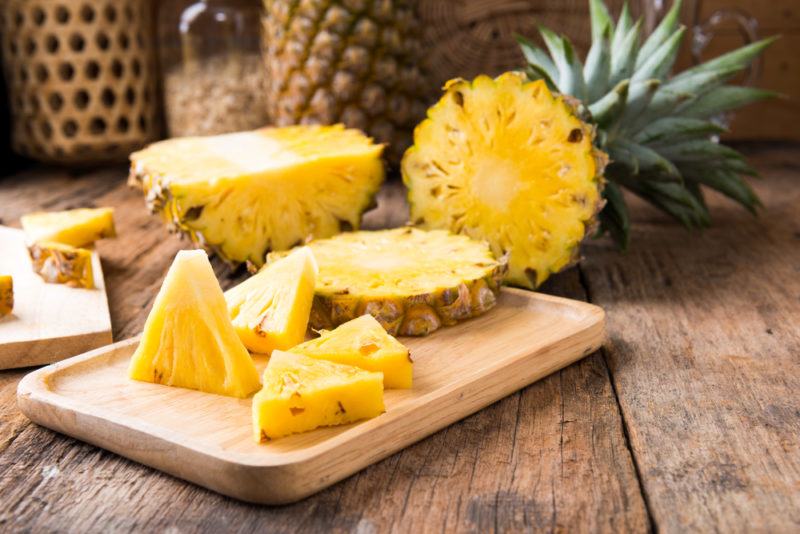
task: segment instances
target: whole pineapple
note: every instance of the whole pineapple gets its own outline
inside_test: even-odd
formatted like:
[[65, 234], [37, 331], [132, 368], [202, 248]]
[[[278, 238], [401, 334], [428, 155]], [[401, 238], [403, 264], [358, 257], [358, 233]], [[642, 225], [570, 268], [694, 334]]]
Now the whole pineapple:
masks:
[[413, 126], [425, 115], [424, 93], [426, 89], [419, 64], [421, 59], [420, 26], [416, 21], [414, 2], [399, 0], [264, 0], [265, 12], [264, 27], [266, 64], [268, 73], [267, 99], [272, 122], [277, 125], [343, 123], [347, 126], [363, 130], [380, 142], [389, 144], [387, 157], [395, 162], [410, 143]]

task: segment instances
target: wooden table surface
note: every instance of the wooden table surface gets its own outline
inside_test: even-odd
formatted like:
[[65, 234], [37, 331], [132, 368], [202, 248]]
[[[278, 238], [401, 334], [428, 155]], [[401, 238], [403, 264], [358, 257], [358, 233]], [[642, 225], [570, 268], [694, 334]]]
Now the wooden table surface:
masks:
[[[757, 219], [718, 197], [709, 199], [716, 226], [702, 233], [689, 233], [648, 206], [634, 205], [632, 244], [628, 253], [619, 253], [604, 239], [587, 244], [583, 264], [549, 281], [543, 291], [589, 300], [606, 308], [610, 339], [604, 349], [300, 503], [279, 508], [242, 504], [32, 424], [16, 408], [15, 389], [26, 370], [0, 371], [0, 530], [63, 531], [169, 530], [174, 532], [265, 531], [285, 532], [327, 530], [362, 532], [493, 531], [643, 532], [647, 531], [800, 532], [800, 165], [798, 146], [742, 147], [765, 178], [755, 184], [766, 207]], [[186, 245], [147, 213], [139, 193], [126, 188], [124, 167], [77, 173], [39, 168], [0, 180], [0, 217], [5, 225], [18, 226], [20, 215], [32, 210], [114, 205], [120, 237], [100, 243], [116, 341], [138, 333], [174, 253]], [[404, 221], [403, 195], [396, 183], [382, 193], [379, 208], [367, 217], [372, 228]], [[214, 262], [225, 287], [242, 276]]]

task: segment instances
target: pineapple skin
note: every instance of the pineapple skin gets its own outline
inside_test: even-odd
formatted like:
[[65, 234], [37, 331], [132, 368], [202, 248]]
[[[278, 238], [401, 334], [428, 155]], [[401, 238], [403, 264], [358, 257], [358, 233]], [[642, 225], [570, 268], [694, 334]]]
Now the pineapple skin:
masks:
[[0, 275], [0, 317], [10, 314], [13, 310], [14, 304], [13, 279], [11, 275]]
[[354, 367], [306, 357], [301, 355], [275, 351], [272, 355], [263, 376], [264, 387], [253, 397], [252, 408], [254, 439], [259, 443], [293, 434], [312, 430], [319, 427], [345, 424], [378, 416], [385, 411], [383, 399], [383, 377], [381, 373], [371, 372]]
[[[448, 236], [454, 237], [449, 232], [437, 231], [429, 232], [408, 227], [374, 232], [365, 231], [337, 236], [327, 240], [312, 241], [308, 245], [315, 253], [320, 269], [320, 274], [308, 324], [315, 330], [329, 330], [366, 314], [372, 315], [391, 336], [426, 336], [443, 326], [449, 326], [484, 313], [494, 307], [507, 269], [506, 258], [496, 260], [486, 247], [485, 264], [481, 266], [479, 275], [427, 291], [407, 292], [390, 287], [388, 293], [378, 287], [378, 294], [368, 291], [362, 292], [339, 284], [334, 273], [331, 277], [334, 287], [324, 288], [327, 270], [333, 268], [339, 269], [339, 265], [326, 265], [317, 251], [319, 247], [326, 246], [363, 235], [367, 238], [385, 236], [391, 240], [419, 239], [419, 244], [430, 236], [440, 241]], [[342, 262], [351, 256], [357, 265], [361, 254], [365, 253], [358, 248], [349, 249], [347, 244], [342, 243]], [[426, 250], [422, 248], [414, 251], [422, 258], [426, 255]], [[281, 252], [269, 255], [269, 261], [281, 257]], [[478, 242], [472, 242], [474, 246], [485, 246]], [[419, 277], [425, 279], [424, 273]]]
[[47, 283], [59, 283], [73, 287], [90, 289], [94, 288], [94, 281], [92, 261], [92, 254], [91, 250], [53, 242], [36, 242], [27, 247], [34, 271]]
[[59, 243], [76, 247], [83, 247], [91, 245], [97, 240], [117, 236], [113, 216], [113, 208], [84, 208], [55, 212], [37, 212], [22, 216], [20, 220], [22, 226], [30, 243], [42, 241]]
[[388, 157], [391, 163], [398, 163], [404, 149], [409, 146], [414, 125], [424, 117], [429, 89], [426, 85], [421, 41], [422, 28], [417, 19], [415, 2], [405, 0], [326, 0], [315, 2], [296, 0], [264, 0], [265, 11], [264, 26], [266, 40], [267, 98], [271, 118], [277, 125], [342, 123], [366, 131], [380, 142], [388, 144]]
[[385, 389], [410, 389], [413, 383], [413, 363], [409, 349], [387, 333], [375, 318], [367, 314], [341, 325], [332, 331], [319, 331], [320, 337], [305, 342], [291, 348], [288, 352], [358, 367], [365, 370], [383, 373]]
[[[576, 264], [580, 258], [580, 245], [585, 238], [594, 234], [598, 226], [598, 216], [605, 204], [601, 194], [605, 183], [603, 173], [609, 157], [594, 146], [595, 129], [581, 119], [577, 101], [567, 96], [551, 94], [543, 80], [528, 82], [523, 74], [509, 71], [495, 78], [480, 76], [471, 81], [460, 79], [451, 80], [444, 86], [444, 95], [428, 112], [428, 117], [415, 129], [415, 144], [406, 151], [401, 168], [404, 183], [407, 187], [411, 223], [419, 227], [429, 229], [446, 229], [488, 241], [497, 257], [508, 255], [508, 268], [503, 282], [534, 290], [551, 275]], [[477, 122], [487, 107], [496, 106], [498, 119], [503, 115], [507, 119], [506, 130], [515, 122], [529, 125], [522, 114], [532, 95], [542, 101], [554, 117], [562, 118], [568, 126], [562, 133], [564, 138], [543, 139], [565, 147], [575, 145], [586, 173], [581, 178], [580, 191], [576, 189], [571, 198], [542, 203], [548, 208], [561, 204], [571, 209], [562, 224], [554, 224], [544, 231], [535, 224], [534, 229], [517, 232], [497, 232], [497, 228], [512, 229], [521, 222], [532, 220], [531, 211], [536, 210], [533, 199], [537, 192], [527, 193], [529, 200], [519, 195], [514, 201], [524, 200], [517, 213], [511, 206], [493, 211], [474, 207], [481, 205], [487, 192], [459, 194], [470, 189], [470, 182], [481, 174], [463, 170], [463, 159], [481, 160], [472, 155], [497, 156], [501, 164], [518, 170], [528, 158], [526, 144], [539, 135], [536, 124], [530, 124], [526, 139], [513, 141], [519, 146], [504, 145], [498, 149], [494, 138], [501, 125], [491, 132], [491, 123], [485, 120], [472, 139], [469, 132], [459, 131], [445, 137], [435, 135], [439, 128], [458, 122], [465, 116]], [[488, 197], [495, 191], [509, 191], [534, 173], [520, 177], [514, 184], [502, 183], [493, 174]], [[458, 164], [458, 172], [446, 172], [439, 163], [453, 161]], [[570, 170], [578, 164], [555, 157], [552, 162]], [[567, 227], [571, 223], [555, 246], [549, 237]], [[476, 98], [475, 108], [465, 107], [465, 99]], [[446, 181], [433, 182], [443, 176]], [[466, 205], [465, 198], [472, 204]]]

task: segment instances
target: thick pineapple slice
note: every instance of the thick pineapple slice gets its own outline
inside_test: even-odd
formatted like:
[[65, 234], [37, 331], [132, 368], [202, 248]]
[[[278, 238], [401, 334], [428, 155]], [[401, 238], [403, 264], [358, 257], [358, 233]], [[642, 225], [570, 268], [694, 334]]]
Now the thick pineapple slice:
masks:
[[12, 312], [14, 304], [13, 280], [11, 275], [0, 275], [0, 317], [10, 314]]
[[253, 426], [255, 441], [260, 442], [314, 429], [323, 426], [339, 425], [377, 416], [385, 411], [383, 400], [383, 377], [381, 373], [366, 371], [353, 366], [339, 364], [275, 350], [272, 355], [263, 376], [264, 386], [253, 398]]
[[[425, 231], [408, 227], [389, 230], [344, 233], [329, 239], [309, 242], [319, 267], [315, 297], [309, 322], [313, 329], [331, 329], [366, 313], [373, 315], [391, 335], [427, 335], [443, 325], [450, 325], [485, 312], [494, 306], [505, 269], [505, 261], [495, 259], [487, 244], [445, 231]], [[284, 254], [270, 254], [270, 261]]]
[[195, 244], [205, 246], [233, 263], [249, 261], [261, 267], [268, 251], [288, 249], [312, 238], [327, 237], [359, 226], [362, 212], [374, 204], [373, 198], [383, 180], [382, 147], [358, 131], [337, 126], [298, 126], [275, 128], [200, 138], [181, 138], [162, 141], [131, 155], [131, 182], [144, 190], [149, 208], [160, 213], [172, 227], [189, 235]]
[[289, 352], [354, 366], [367, 370], [383, 373], [385, 388], [412, 388], [413, 365], [408, 348], [386, 332], [377, 320], [368, 313], [339, 326], [331, 331], [320, 331], [320, 337], [305, 342], [290, 349]]
[[56, 212], [37, 212], [22, 216], [20, 220], [28, 242], [33, 243], [42, 241], [59, 243], [76, 247], [84, 247], [92, 244], [99, 239], [112, 237], [116, 235], [112, 208], [99, 208], [93, 209], [83, 208]]
[[306, 247], [301, 247], [284, 258], [269, 265], [247, 280], [225, 293], [229, 314], [237, 334], [248, 349], [254, 352], [269, 354], [275, 349], [284, 350], [300, 343], [304, 340], [314, 293], [317, 268], [312, 252]]
[[405, 154], [402, 165], [403, 179], [408, 188], [412, 223], [425, 228], [443, 228], [488, 241], [497, 256], [510, 254], [507, 282], [530, 288], [540, 285], [550, 274], [560, 271], [577, 260], [580, 243], [595, 225], [596, 216], [603, 205], [601, 192], [605, 155], [593, 147], [594, 130], [579, 119], [564, 97], [551, 95], [544, 81], [526, 82], [521, 74], [508, 73], [494, 79], [481, 75], [471, 82], [458, 79], [447, 83], [443, 98], [429, 110], [428, 117], [415, 130], [415, 144]]
[[259, 377], [249, 353], [236, 334], [228, 316], [225, 300], [205, 252], [199, 251], [179, 251], [166, 276], [145, 324], [141, 340], [130, 362], [129, 375], [132, 379], [186, 388], [235, 397], [247, 397], [260, 387]]
[[92, 260], [92, 252], [84, 248], [79, 248], [64, 244], [53, 242], [40, 241], [29, 244], [28, 249], [34, 271], [48, 283], [61, 283], [74, 287], [94, 289], [94, 282]]

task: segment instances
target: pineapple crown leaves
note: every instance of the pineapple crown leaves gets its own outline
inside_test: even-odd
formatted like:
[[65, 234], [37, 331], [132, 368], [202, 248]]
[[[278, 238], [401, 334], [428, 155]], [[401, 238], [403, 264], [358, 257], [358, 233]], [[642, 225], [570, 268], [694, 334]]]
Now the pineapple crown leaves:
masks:
[[776, 38], [763, 39], [673, 75], [672, 71], [686, 28], [678, 22], [682, 0], [676, 0], [653, 32], [642, 42], [640, 20], [633, 20], [626, 1], [615, 24], [603, 0], [589, 0], [592, 42], [584, 63], [578, 58], [569, 39], [543, 27], [539, 29], [546, 51], [521, 35], [516, 37], [527, 63], [525, 73], [530, 79], [543, 79], [552, 90], [575, 97], [597, 128], [596, 144], [609, 155], [611, 162], [605, 170], [607, 181], [603, 194], [607, 202], [600, 215], [601, 233], [608, 232], [623, 249], [628, 245], [630, 224], [627, 207], [621, 188], [625, 188], [677, 219], [689, 229], [709, 226], [710, 218], [703, 196], [703, 186], [716, 190], [755, 213], [761, 202], [742, 176], [758, 176], [737, 151], [716, 142], [716, 137], [725, 131], [718, 123], [719, 116], [748, 104], [775, 96], [771, 91], [726, 84], [745, 68]]

